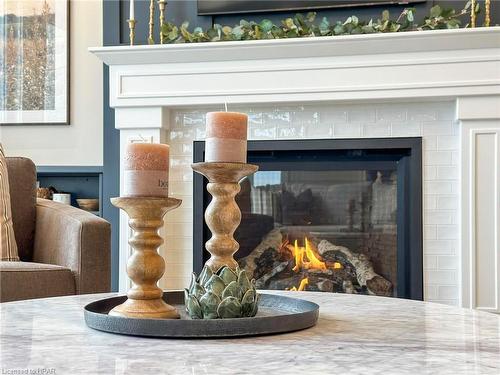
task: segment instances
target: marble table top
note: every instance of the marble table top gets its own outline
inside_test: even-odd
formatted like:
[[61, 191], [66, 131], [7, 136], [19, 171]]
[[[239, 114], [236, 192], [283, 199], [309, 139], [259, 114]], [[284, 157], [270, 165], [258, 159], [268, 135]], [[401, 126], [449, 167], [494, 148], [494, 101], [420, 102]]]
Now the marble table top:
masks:
[[487, 313], [425, 302], [368, 296], [305, 292], [272, 292], [306, 299], [320, 304], [320, 317], [316, 327], [294, 333], [250, 338], [201, 340], [159, 339], [123, 336], [93, 330], [84, 325], [83, 306], [90, 302], [113, 294], [62, 297], [0, 304], [1, 323], [0, 360], [1, 374], [217, 374], [387, 374], [500, 374], [500, 316]]

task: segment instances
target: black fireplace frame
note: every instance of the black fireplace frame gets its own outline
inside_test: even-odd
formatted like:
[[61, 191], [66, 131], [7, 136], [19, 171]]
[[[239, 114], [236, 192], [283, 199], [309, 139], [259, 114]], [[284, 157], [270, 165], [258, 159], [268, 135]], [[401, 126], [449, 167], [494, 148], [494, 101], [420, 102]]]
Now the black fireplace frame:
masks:
[[[285, 166], [300, 159], [300, 154], [306, 154], [315, 159], [314, 165], [318, 166], [318, 162], [326, 162], [331, 170], [350, 169], [364, 169], [372, 158], [378, 155], [377, 168], [386, 163], [387, 167], [397, 169], [398, 173], [398, 202], [404, 202], [402, 209], [398, 207], [397, 225], [398, 229], [397, 239], [398, 247], [398, 297], [423, 301], [423, 240], [422, 197], [422, 137], [406, 137], [404, 138], [328, 139], [300, 140], [269, 140], [248, 142], [248, 163], [259, 164], [256, 159], [274, 167]], [[209, 254], [204, 248], [204, 243], [210, 236], [210, 232], [203, 219], [204, 211], [211, 198], [206, 189], [207, 180], [202, 175], [193, 172], [193, 272], [200, 272]], [[204, 161], [205, 141], [193, 141], [193, 162]], [[280, 156], [279, 160], [275, 160], [278, 153]]]

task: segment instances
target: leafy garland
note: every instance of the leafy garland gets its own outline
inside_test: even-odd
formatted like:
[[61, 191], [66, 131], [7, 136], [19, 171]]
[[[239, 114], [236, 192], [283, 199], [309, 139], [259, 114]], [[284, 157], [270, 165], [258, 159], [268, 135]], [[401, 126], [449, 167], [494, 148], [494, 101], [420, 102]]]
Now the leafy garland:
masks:
[[189, 23], [185, 22], [179, 27], [171, 23], [164, 23], [161, 29], [166, 43], [188, 43], [272, 39], [362, 34], [395, 32], [443, 29], [455, 29], [461, 26], [461, 17], [472, 12], [479, 13], [480, 8], [477, 2], [474, 10], [471, 9], [471, 1], [469, 0], [461, 11], [457, 12], [453, 9], [443, 9], [438, 5], [431, 8], [430, 13], [420, 25], [414, 23], [416, 8], [405, 8], [396, 20], [392, 20], [388, 10], [383, 11], [380, 19], [367, 21], [361, 21], [355, 16], [348, 17], [343, 23], [339, 21], [333, 24], [325, 17], [319, 23], [315, 23], [316, 13], [312, 12], [306, 15], [298, 14], [293, 18], [288, 18], [281, 21], [281, 25], [277, 25], [266, 18], [259, 23], [241, 20], [239, 25], [232, 27], [215, 24], [211, 28], [204, 30], [200, 27], [196, 27], [191, 33], [188, 29]]

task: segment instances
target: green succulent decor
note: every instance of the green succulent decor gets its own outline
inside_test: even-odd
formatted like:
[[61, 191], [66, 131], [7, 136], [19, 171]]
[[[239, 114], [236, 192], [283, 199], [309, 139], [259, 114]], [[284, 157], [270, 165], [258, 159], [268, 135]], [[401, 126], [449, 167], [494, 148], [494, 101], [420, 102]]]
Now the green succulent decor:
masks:
[[234, 272], [230, 267], [224, 266], [215, 273], [206, 264], [198, 278], [194, 272], [189, 288], [185, 290], [185, 302], [186, 310], [192, 319], [207, 319], [253, 317], [257, 314], [259, 296], [256, 291], [255, 286], [255, 280], [250, 281], [245, 270], [236, 269]]
[[[379, 19], [375, 20], [364, 21], [353, 15], [349, 17], [343, 22], [339, 21], [332, 23], [325, 17], [320, 22], [316, 22], [316, 13], [312, 12], [306, 15], [298, 14], [293, 18], [282, 19], [281, 24], [277, 25], [266, 19], [258, 23], [251, 21], [241, 20], [239, 24], [233, 27], [216, 24], [206, 30], [199, 27], [189, 32], [189, 23], [185, 22], [179, 27], [171, 23], [163, 23], [161, 30], [165, 43], [188, 43], [252, 40], [291, 38], [379, 33], [459, 28], [462, 24], [461, 18], [466, 15], [470, 15], [471, 12], [479, 13], [480, 7], [477, 2], [474, 10], [471, 9], [473, 3], [469, 0], [462, 10], [444, 9], [437, 5], [431, 8], [428, 16], [424, 19], [422, 24], [415, 24], [415, 8], [407, 8], [395, 19], [391, 19], [389, 11], [385, 10]], [[468, 27], [467, 23], [464, 27]]]

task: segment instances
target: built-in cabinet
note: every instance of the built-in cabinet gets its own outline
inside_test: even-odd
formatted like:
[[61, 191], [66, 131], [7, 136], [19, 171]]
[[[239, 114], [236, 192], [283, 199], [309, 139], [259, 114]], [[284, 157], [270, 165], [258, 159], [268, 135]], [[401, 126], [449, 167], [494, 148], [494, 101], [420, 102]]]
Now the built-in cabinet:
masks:
[[99, 199], [99, 210], [91, 212], [102, 217], [102, 184], [103, 176], [102, 167], [86, 166], [67, 167], [37, 166], [37, 179], [40, 187], [53, 187], [60, 192], [71, 193], [71, 206], [79, 207], [76, 199], [83, 198], [94, 198]]

